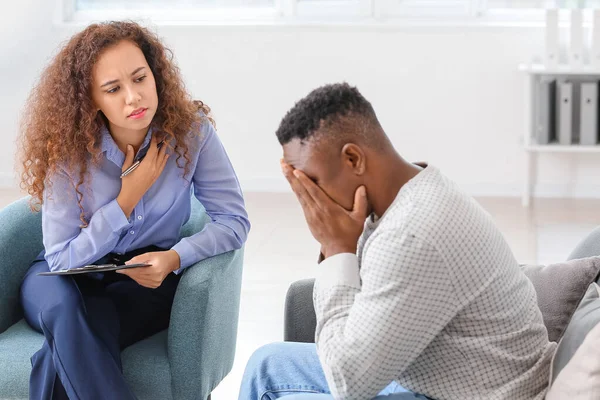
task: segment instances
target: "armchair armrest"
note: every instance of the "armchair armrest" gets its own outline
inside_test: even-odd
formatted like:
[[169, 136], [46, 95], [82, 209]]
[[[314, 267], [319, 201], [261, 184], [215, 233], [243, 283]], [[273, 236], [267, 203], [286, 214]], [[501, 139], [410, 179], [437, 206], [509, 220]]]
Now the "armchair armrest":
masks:
[[41, 225], [41, 213], [33, 213], [29, 207], [29, 196], [8, 205], [0, 210], [0, 334], [20, 319], [22, 315], [19, 299], [19, 292], [22, 280], [31, 263], [43, 248]]
[[172, 376], [173, 399], [206, 399], [210, 393], [231, 370], [235, 353], [238, 322], [242, 271], [243, 249], [222, 254], [202, 261], [186, 269], [179, 283], [174, 300], [168, 334], [168, 352]]
[[315, 343], [316, 317], [314, 309], [313, 298], [314, 279], [307, 279], [294, 282], [289, 288], [286, 296], [284, 320], [284, 341]]

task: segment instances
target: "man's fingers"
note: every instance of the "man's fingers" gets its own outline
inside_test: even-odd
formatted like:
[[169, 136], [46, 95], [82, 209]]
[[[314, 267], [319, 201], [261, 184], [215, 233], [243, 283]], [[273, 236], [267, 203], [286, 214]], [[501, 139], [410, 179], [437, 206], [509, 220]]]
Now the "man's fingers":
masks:
[[336, 203], [317, 185], [300, 170], [294, 170], [293, 174], [302, 185], [306, 191], [317, 204], [323, 206], [334, 204]]
[[281, 162], [281, 164], [282, 172], [284, 176], [288, 181], [291, 184], [289, 185], [293, 185], [293, 181], [292, 183], [294, 177], [293, 174], [293, 168], [287, 164], [283, 162]]
[[368, 210], [368, 201], [365, 186], [360, 186], [355, 193], [353, 209], [351, 215], [356, 218], [363, 220], [367, 218]]
[[307, 206], [312, 203], [312, 199], [310, 195], [307, 191], [303, 184], [294, 176], [294, 172], [293, 168], [286, 164], [282, 162], [282, 171], [284, 175], [288, 181], [292, 189], [296, 195], [300, 203], [303, 207]]

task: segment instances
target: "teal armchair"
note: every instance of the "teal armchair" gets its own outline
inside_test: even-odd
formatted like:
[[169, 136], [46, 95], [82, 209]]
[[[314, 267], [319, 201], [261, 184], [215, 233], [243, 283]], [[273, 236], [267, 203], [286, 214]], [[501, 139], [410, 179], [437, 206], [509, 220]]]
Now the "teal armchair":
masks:
[[[186, 269], [180, 281], [174, 300], [169, 328], [131, 346], [122, 351], [123, 373], [139, 400], [149, 399], [204, 400], [210, 397], [210, 393], [231, 370], [235, 352], [241, 283], [243, 254], [243, 249], [219, 255], [202, 261]], [[27, 399], [29, 379], [31, 369], [30, 358], [42, 345], [44, 339], [42, 335], [31, 329], [23, 319], [19, 299], [20, 284], [30, 263], [42, 249], [41, 213], [30, 212], [27, 198], [23, 198], [0, 210], [0, 399]], [[182, 228], [181, 237], [188, 236], [201, 230], [209, 219], [199, 202], [194, 199], [190, 221]]]

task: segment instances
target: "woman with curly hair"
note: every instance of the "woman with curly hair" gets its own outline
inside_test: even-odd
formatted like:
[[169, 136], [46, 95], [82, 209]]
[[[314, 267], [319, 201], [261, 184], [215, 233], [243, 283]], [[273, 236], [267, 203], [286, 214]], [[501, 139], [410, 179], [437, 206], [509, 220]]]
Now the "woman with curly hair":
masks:
[[[110, 22], [92, 25], [71, 38], [50, 63], [28, 100], [22, 120], [23, 183], [32, 197], [35, 206], [41, 206], [44, 250], [32, 264], [21, 286], [21, 298], [27, 322], [46, 337], [42, 349], [33, 356], [30, 383], [30, 399], [134, 399], [121, 372], [120, 350], [167, 327], [172, 303], [180, 275], [187, 267], [203, 259], [242, 247], [250, 227], [237, 178], [209, 117], [209, 107], [192, 100], [185, 90], [177, 67], [173, 64], [171, 54], [154, 34], [132, 22]], [[75, 268], [94, 263], [116, 263], [143, 263], [151, 265], [112, 272], [40, 277], [37, 273]], [[190, 217], [192, 194], [202, 203], [211, 220], [202, 231], [179, 241], [179, 230]], [[141, 162], [129, 174], [124, 172], [141, 158]]]

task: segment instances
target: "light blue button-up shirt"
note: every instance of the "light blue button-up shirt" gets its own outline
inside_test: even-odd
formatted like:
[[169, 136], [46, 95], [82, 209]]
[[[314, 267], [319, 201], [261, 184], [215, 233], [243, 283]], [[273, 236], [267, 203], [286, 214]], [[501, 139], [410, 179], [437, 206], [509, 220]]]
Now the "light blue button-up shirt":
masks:
[[[81, 229], [80, 211], [73, 182], [78, 182], [78, 174], [61, 169], [53, 176], [44, 195], [42, 210], [42, 222], [45, 257], [52, 271], [78, 267], [91, 263], [112, 252], [122, 254], [135, 249], [152, 245], [175, 250], [180, 256], [181, 268], [175, 272], [179, 273], [186, 267], [206, 258], [232, 250], [241, 248], [247, 237], [250, 226], [241, 191], [236, 175], [225, 151], [212, 125], [207, 121], [202, 121], [199, 135], [192, 136], [189, 147], [190, 171], [184, 178], [184, 169], [176, 165], [177, 154], [171, 154], [161, 175], [136, 206], [128, 220], [116, 200], [121, 188], [120, 176], [125, 157], [106, 128], [102, 130], [101, 160], [98, 166], [90, 161], [88, 178], [80, 188], [83, 195], [83, 205], [89, 225]], [[190, 237], [179, 240], [180, 229], [190, 218], [192, 193], [201, 202], [211, 220], [202, 231]], [[148, 146], [152, 133], [150, 129], [141, 147]]]

